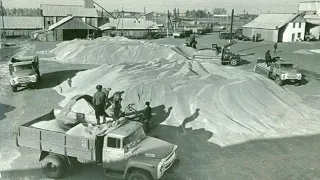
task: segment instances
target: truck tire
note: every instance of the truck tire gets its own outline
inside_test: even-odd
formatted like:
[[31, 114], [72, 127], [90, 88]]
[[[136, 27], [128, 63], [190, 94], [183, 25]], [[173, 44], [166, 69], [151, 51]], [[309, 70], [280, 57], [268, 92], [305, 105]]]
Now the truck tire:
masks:
[[282, 86], [283, 86], [283, 80], [281, 80], [279, 76], [276, 76], [275, 81], [277, 85]]
[[128, 176], [127, 180], [153, 180], [153, 178], [148, 171], [142, 170], [140, 170], [136, 169], [138, 170], [133, 170]]
[[65, 171], [65, 166], [66, 162], [60, 157], [58, 155], [50, 154], [41, 161], [42, 165], [42, 170], [45, 175], [49, 178], [56, 179], [58, 179], [62, 177]]
[[236, 59], [232, 59], [231, 58], [230, 63], [232, 66], [237, 66], [238, 64], [238, 60]]
[[309, 37], [306, 39], [309, 43], [310, 42], [310, 38]]
[[17, 86], [11, 85], [12, 92], [17, 92]]

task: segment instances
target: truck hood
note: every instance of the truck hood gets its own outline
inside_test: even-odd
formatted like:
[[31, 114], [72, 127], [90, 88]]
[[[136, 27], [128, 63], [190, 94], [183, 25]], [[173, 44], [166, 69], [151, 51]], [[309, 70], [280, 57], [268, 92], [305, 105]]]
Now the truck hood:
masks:
[[13, 76], [16, 77], [30, 76], [36, 74], [33, 70], [24, 70], [20, 71], [17, 71], [13, 72]]
[[147, 138], [143, 140], [133, 152], [135, 154], [139, 156], [143, 156], [153, 158], [162, 159], [167, 157], [173, 150], [175, 145], [159, 139], [151, 137], [147, 137]]
[[282, 72], [280, 73], [287, 74], [296, 74], [299, 72], [295, 69], [284, 69], [280, 71]]

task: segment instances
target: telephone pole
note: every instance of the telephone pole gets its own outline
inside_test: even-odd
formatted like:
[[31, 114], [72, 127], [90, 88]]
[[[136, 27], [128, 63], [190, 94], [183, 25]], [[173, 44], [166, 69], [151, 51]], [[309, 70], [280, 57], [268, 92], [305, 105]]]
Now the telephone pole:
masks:
[[4, 12], [2, 4], [2, 0], [0, 0], [1, 15], [2, 23], [2, 34], [1, 32], [0, 37], [1, 39], [3, 35], [3, 38], [5, 38], [4, 23], [4, 19], [3, 15], [4, 17]]
[[234, 10], [235, 9], [232, 9], [231, 20], [230, 33], [230, 43], [233, 37], [232, 36], [233, 24]]
[[123, 36], [123, 21], [124, 15], [123, 6], [122, 9], [122, 25], [121, 36]]

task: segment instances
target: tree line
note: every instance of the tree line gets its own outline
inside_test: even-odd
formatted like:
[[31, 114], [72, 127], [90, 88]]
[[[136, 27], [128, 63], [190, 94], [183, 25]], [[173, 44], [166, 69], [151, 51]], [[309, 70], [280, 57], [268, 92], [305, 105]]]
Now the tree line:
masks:
[[215, 14], [227, 14], [227, 10], [224, 8], [214, 8], [212, 12], [211, 12], [207, 10], [200, 10], [202, 9], [194, 10], [196, 9], [192, 10], [187, 10], [185, 14], [187, 17], [200, 18], [212, 17]]
[[[5, 8], [3, 7], [1, 10], [0, 8], [0, 15], [3, 14], [5, 16], [41, 16], [41, 9], [39, 8]], [[3, 9], [3, 13], [2, 10], [2, 9]]]

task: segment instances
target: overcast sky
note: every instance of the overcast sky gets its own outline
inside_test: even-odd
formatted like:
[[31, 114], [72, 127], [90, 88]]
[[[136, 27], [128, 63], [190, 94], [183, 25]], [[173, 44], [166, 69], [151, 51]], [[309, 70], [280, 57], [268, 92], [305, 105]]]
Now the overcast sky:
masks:
[[[223, 7], [227, 9], [230, 13], [232, 8], [234, 8], [236, 14], [243, 13], [244, 9], [250, 13], [265, 13], [269, 11], [272, 12], [286, 13], [297, 12], [298, 8], [298, 4], [300, 0], [93, 0], [103, 6], [107, 11], [112, 11], [116, 9], [121, 9], [122, 6], [125, 11], [138, 11], [143, 12], [143, 8], [146, 7], [146, 11], [149, 12], [153, 11], [158, 12], [163, 12], [167, 10], [172, 11], [174, 7], [179, 8], [181, 13], [188, 9], [204, 9], [206, 8], [211, 11], [215, 7]], [[32, 7], [34, 8], [39, 7], [39, 4], [83, 4], [83, 0], [3, 0], [3, 6], [11, 8], [14, 7], [18, 8], [21, 7]]]

